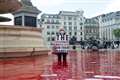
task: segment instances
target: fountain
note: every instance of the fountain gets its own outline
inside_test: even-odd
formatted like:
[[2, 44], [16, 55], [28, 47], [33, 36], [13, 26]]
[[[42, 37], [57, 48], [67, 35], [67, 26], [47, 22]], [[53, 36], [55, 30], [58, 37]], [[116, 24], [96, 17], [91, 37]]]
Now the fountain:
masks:
[[[41, 28], [31, 27], [22, 26], [14, 25], [0, 25], [0, 58], [11, 57], [20, 57], [29, 56], [38, 55], [47, 54], [49, 50], [46, 47], [44, 43], [45, 43], [41, 34], [42, 34], [42, 30]], [[15, 0], [0, 0], [0, 14], [8, 13], [12, 13], [19, 10], [22, 6], [22, 5], [19, 1]], [[0, 22], [4, 22], [12, 20], [11, 19], [3, 17], [0, 17]], [[11, 4], [13, 5], [10, 5]]]

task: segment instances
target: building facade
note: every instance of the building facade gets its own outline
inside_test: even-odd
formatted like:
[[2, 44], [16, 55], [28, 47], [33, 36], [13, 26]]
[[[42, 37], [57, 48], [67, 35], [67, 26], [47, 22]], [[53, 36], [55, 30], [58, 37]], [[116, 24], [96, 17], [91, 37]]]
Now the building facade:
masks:
[[114, 41], [118, 39], [114, 36], [113, 31], [115, 29], [120, 28], [120, 11], [116, 11], [118, 12], [113, 12], [106, 14], [101, 15], [96, 17], [98, 19], [99, 23], [99, 35], [101, 36], [99, 36], [101, 40], [112, 41]]
[[78, 39], [76, 40], [79, 41], [84, 40], [84, 20], [85, 22], [83, 15], [83, 11], [78, 11], [74, 12], [68, 11], [61, 11], [57, 14], [45, 14], [41, 15], [40, 24], [43, 29], [43, 33], [44, 39], [45, 40], [47, 45], [49, 46], [47, 47], [51, 47], [52, 40], [53, 42], [55, 39], [55, 37], [60, 27], [63, 27], [65, 31], [66, 31], [69, 36], [69, 40], [70, 39], [74, 36]]
[[41, 16], [40, 23], [41, 27], [44, 29], [43, 34], [45, 40], [50, 47], [51, 42], [54, 41], [54, 36], [55, 38], [56, 34], [60, 27], [64, 27], [64, 29], [67, 33], [69, 35], [69, 39], [71, 39], [73, 36], [77, 38], [77, 41], [83, 41], [89, 39], [91, 37], [95, 38], [93, 39], [98, 39], [102, 41], [114, 41], [118, 39], [114, 36], [113, 31], [115, 29], [120, 28], [120, 11], [114, 12], [109, 13], [100, 15], [95, 17], [89, 18], [85, 18], [83, 15], [83, 11], [78, 11], [74, 12], [70, 11], [61, 11], [57, 14], [44, 14]]
[[61, 20], [59, 15], [55, 14], [44, 14], [41, 16], [40, 23], [41, 21], [41, 25], [40, 25], [43, 29], [43, 34], [42, 32], [45, 42], [47, 43], [45, 44], [49, 46], [47, 47], [51, 47], [51, 43], [55, 40], [56, 35], [61, 25]]
[[98, 20], [97, 20], [93, 18], [89, 19], [85, 19], [84, 27], [84, 31], [85, 37], [84, 35], [85, 39], [86, 40], [87, 40], [91, 38], [98, 39], [99, 39], [99, 25]]

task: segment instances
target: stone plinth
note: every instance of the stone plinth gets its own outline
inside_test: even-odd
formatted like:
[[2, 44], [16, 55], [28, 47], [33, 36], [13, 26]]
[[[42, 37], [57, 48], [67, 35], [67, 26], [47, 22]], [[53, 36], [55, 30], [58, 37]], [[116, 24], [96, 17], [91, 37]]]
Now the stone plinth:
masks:
[[13, 26], [6, 26], [0, 25], [0, 57], [16, 57], [29, 56], [36, 55], [47, 54], [48, 50], [49, 51], [46, 47], [44, 43], [44, 41], [42, 35], [41, 36], [42, 31], [41, 29], [30, 27]]

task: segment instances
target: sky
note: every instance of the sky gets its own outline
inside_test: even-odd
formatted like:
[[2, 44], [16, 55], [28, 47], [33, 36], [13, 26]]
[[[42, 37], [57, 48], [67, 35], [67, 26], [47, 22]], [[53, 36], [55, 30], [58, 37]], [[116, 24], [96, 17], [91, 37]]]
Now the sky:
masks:
[[[120, 0], [31, 0], [34, 6], [35, 6], [40, 10], [43, 12], [40, 14], [39, 14], [38, 18], [40, 18], [40, 15], [44, 13], [57, 14], [60, 12], [58, 11], [74, 11], [83, 10], [84, 12], [84, 16], [87, 18], [95, 17], [96, 16], [107, 13], [111, 12], [120, 11]], [[13, 19], [13, 16], [10, 14], [5, 14], [1, 16], [3, 16], [8, 17], [12, 19]], [[0, 24], [4, 24], [13, 25], [13, 21], [9, 21], [11, 22], [4, 23], [0, 23]]]

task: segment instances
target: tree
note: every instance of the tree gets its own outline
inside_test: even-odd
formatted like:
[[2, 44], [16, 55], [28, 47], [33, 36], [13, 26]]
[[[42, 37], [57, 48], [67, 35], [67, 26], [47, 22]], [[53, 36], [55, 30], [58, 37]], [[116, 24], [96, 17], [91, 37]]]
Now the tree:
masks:
[[114, 29], [113, 32], [114, 35], [119, 41], [120, 37], [120, 28], [116, 28], [118, 29]]

